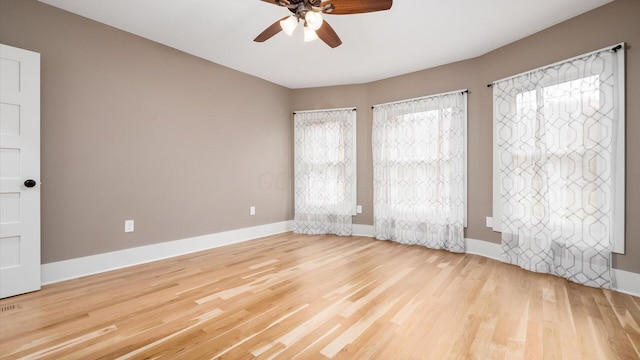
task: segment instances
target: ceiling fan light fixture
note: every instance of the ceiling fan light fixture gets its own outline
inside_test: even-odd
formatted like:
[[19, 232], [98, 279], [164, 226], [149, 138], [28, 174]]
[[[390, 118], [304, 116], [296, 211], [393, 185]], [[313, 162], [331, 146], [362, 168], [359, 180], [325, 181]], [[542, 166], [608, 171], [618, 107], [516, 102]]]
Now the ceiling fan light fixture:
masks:
[[311, 42], [319, 38], [316, 32], [311, 28], [307, 26], [304, 26], [304, 42]]
[[298, 24], [298, 20], [297, 17], [292, 15], [283, 20], [280, 21], [280, 25], [284, 33], [290, 36], [292, 35], [294, 31]]
[[322, 16], [320, 12], [312, 11], [308, 11], [305, 15], [305, 21], [307, 26], [313, 30], [318, 30], [321, 26], [323, 22], [323, 20]]

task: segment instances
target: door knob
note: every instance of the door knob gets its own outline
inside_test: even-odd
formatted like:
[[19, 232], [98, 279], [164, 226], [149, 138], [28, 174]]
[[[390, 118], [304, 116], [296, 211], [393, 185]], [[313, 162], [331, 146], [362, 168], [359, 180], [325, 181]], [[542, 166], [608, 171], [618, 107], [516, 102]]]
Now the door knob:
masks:
[[34, 187], [36, 185], [36, 181], [31, 179], [29, 179], [24, 182], [25, 187], [30, 188]]

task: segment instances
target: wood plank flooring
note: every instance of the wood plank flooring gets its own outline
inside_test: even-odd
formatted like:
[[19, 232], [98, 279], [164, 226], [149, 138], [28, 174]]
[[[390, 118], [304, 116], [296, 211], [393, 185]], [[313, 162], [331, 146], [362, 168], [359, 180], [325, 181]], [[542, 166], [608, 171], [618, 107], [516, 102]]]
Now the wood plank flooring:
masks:
[[252, 241], [46, 286], [38, 292], [0, 300], [0, 359], [411, 359], [640, 359], [640, 299], [615, 292], [581, 286], [553, 276], [533, 273], [493, 260], [473, 255], [458, 254], [360, 237], [309, 236], [286, 233]]

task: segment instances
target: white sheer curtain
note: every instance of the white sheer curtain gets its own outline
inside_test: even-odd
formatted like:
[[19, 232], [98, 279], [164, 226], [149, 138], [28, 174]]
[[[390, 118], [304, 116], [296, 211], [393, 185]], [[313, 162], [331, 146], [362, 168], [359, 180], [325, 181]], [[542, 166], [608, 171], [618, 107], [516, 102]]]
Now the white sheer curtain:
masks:
[[416, 244], [438, 249], [445, 249], [455, 252], [465, 252], [465, 247], [463, 231], [466, 224], [466, 147], [467, 95], [465, 90], [422, 98], [375, 106], [372, 137], [374, 181], [374, 235], [377, 239], [394, 241], [407, 244]]
[[494, 119], [501, 192], [502, 251], [504, 261], [532, 271], [556, 274], [578, 283], [600, 287], [610, 287], [611, 250], [615, 216], [625, 216], [615, 213], [616, 191], [625, 191], [616, 187], [616, 156], [625, 156], [615, 152], [619, 148], [618, 127], [623, 125], [619, 110], [619, 78], [617, 57], [622, 55], [608, 49], [569, 60], [494, 83]]
[[354, 108], [298, 112], [294, 113], [294, 139], [295, 205], [294, 232], [306, 234], [333, 234], [347, 236], [352, 234], [352, 217], [355, 213], [356, 201], [356, 176], [355, 129], [356, 112]]

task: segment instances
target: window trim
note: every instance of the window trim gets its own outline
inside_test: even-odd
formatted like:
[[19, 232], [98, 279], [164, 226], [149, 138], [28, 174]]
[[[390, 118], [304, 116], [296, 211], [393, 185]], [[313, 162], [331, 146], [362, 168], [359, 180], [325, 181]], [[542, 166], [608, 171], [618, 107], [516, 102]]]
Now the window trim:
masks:
[[[617, 189], [613, 199], [613, 207], [612, 246], [612, 252], [619, 254], [625, 254], [625, 198], [626, 194], [625, 187], [625, 168], [626, 164], [625, 155], [625, 135], [626, 111], [625, 106], [626, 102], [625, 85], [625, 42], [610, 46], [528, 71], [492, 82], [494, 83], [511, 79], [536, 71], [605, 51], [615, 51], [619, 54], [616, 58], [617, 78], [618, 85], [617, 89], [617, 102], [618, 122], [616, 127], [617, 131], [617, 139], [614, 164], [615, 182], [613, 186]], [[501, 178], [498, 157], [496, 110], [494, 106], [492, 124], [493, 160], [492, 169], [493, 175], [492, 186], [493, 190], [492, 219], [492, 227], [494, 232], [502, 232], [502, 226], [501, 219], [502, 215], [501, 206]], [[623, 214], [622, 217], [616, 214]]]

